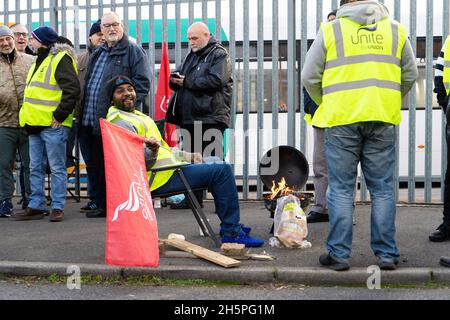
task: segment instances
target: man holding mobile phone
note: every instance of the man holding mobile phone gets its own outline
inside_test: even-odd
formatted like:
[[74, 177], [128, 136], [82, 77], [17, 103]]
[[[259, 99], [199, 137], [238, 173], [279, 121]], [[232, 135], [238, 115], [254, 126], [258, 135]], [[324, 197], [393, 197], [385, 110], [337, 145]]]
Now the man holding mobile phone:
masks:
[[[230, 126], [231, 110], [231, 102], [233, 82], [231, 76], [231, 61], [227, 51], [211, 34], [207, 25], [201, 22], [196, 22], [188, 28], [188, 39], [191, 49], [183, 62], [170, 76], [170, 87], [174, 92], [169, 102], [168, 110], [166, 114], [166, 121], [179, 126], [183, 150], [192, 153], [201, 153], [204, 157], [215, 156], [224, 159], [223, 138], [223, 132]], [[173, 205], [172, 208], [187, 208], [186, 203], [177, 206]], [[202, 202], [200, 193], [197, 197]]]

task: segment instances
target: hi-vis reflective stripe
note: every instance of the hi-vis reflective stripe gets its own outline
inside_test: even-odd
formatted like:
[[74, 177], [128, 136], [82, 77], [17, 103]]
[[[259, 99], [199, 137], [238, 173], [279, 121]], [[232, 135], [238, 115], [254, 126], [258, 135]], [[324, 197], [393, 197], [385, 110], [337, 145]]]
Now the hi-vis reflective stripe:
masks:
[[24, 102], [29, 102], [27, 103], [34, 104], [45, 105], [51, 107], [57, 107], [59, 106], [59, 102], [56, 102], [45, 100], [34, 99], [25, 97], [24, 100]]
[[329, 86], [323, 88], [323, 95], [325, 95], [337, 92], [348, 90], [359, 89], [368, 87], [373, 86], [381, 88], [390, 89], [398, 91], [401, 91], [401, 84], [389, 81], [374, 79], [368, 79], [366, 80], [358, 81], [342, 83]]
[[51, 85], [47, 83], [37, 82], [34, 81], [29, 84], [30, 87], [34, 87], [44, 89], [52, 90], [57, 91], [61, 90], [59, 86], [60, 85]]
[[149, 129], [147, 125], [140, 116], [134, 114], [134, 113], [122, 111], [120, 110], [116, 110], [112, 112], [111, 112], [109, 116], [112, 117], [118, 114], [121, 114], [125, 116], [131, 117], [143, 124], [145, 128], [146, 133], [147, 133]]
[[444, 67], [446, 68], [450, 68], [450, 61], [444, 61]]
[[155, 164], [152, 168], [152, 169], [156, 169], [168, 166], [176, 165], [180, 163], [175, 160], [176, 159], [169, 158], [165, 158], [167, 159], [158, 159]]
[[343, 66], [348, 65], [361, 63], [373, 61], [374, 62], [380, 62], [384, 63], [393, 64], [397, 66], [401, 66], [401, 60], [397, 58], [398, 48], [399, 34], [398, 29], [398, 25], [394, 23], [391, 23], [393, 37], [392, 48], [392, 55], [378, 55], [374, 54], [362, 55], [347, 57], [345, 55], [344, 42], [342, 30], [340, 23], [333, 23], [333, 29], [335, 38], [337, 59], [335, 60], [331, 60], [326, 63], [326, 69], [329, 69]]
[[448, 90], [450, 90], [450, 83], [444, 83], [445, 88]]
[[45, 78], [43, 83], [34, 81], [29, 83], [30, 88], [31, 87], [35, 87], [39, 88], [44, 89], [59, 91], [61, 90], [58, 84], [54, 85], [50, 84], [52, 73], [52, 68], [51, 68], [53, 61], [56, 57], [56, 55], [52, 55], [49, 65], [46, 72]]
[[339, 67], [346, 65], [350, 65], [355, 64], [369, 62], [377, 62], [393, 64], [400, 67], [401, 65], [401, 59], [393, 56], [383, 55], [371, 54], [367, 54], [369, 55], [364, 55], [348, 57], [345, 57], [335, 60], [328, 61], [326, 64], [326, 69], [329, 69]]

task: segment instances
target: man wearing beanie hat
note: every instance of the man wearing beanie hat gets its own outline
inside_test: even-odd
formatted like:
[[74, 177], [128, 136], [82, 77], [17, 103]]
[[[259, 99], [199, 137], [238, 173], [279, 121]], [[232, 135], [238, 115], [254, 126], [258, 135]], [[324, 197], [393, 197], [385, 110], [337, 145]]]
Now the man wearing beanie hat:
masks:
[[2, 84], [0, 87], [0, 144], [2, 151], [0, 154], [0, 217], [7, 217], [11, 215], [13, 206], [11, 201], [13, 196], [15, 183], [12, 169], [14, 165], [17, 151], [19, 151], [22, 161], [22, 168], [24, 175], [23, 200], [26, 204], [27, 199], [30, 194], [29, 173], [29, 153], [28, 134], [19, 124], [19, 110], [22, 103], [27, 74], [32, 64], [32, 57], [20, 52], [15, 48], [15, 44], [13, 32], [7, 26], [0, 26], [0, 73], [2, 76]]
[[[240, 215], [239, 202], [235, 178], [230, 165], [215, 157], [211, 157], [204, 162], [200, 153], [194, 154], [176, 149], [171, 149], [163, 139], [154, 121], [148, 116], [136, 110], [136, 87], [132, 80], [127, 77], [119, 75], [108, 82], [106, 88], [112, 100], [112, 105], [109, 109], [107, 116], [107, 121], [114, 123], [145, 138], [145, 157], [148, 177], [151, 177], [151, 167], [162, 166], [162, 162], [177, 165], [184, 165], [181, 170], [192, 188], [207, 188], [212, 193], [216, 207], [216, 212], [221, 222], [221, 233], [223, 243], [239, 243], [249, 247], [261, 247], [265, 241], [249, 236], [251, 229], [240, 224]], [[150, 189], [153, 195], [177, 192], [184, 193], [186, 189], [179, 176], [170, 170], [156, 173], [150, 184]]]
[[105, 217], [106, 199], [103, 150], [99, 124], [99, 118], [105, 118], [111, 103], [105, 84], [111, 79], [118, 75], [123, 75], [131, 79], [135, 83], [137, 99], [136, 105], [139, 110], [143, 110], [146, 98], [149, 92], [151, 84], [151, 77], [150, 64], [143, 48], [130, 41], [124, 31], [120, 18], [115, 12], [108, 12], [101, 17], [101, 30], [105, 39], [105, 43], [92, 53], [89, 63], [85, 80], [83, 99], [79, 116], [79, 123], [80, 147], [83, 153], [83, 159], [93, 159], [87, 162], [87, 168], [93, 173], [88, 175], [89, 181], [97, 197], [96, 201], [100, 210], [90, 210], [85, 216], [89, 218]]
[[29, 70], [24, 96], [24, 102], [19, 114], [20, 125], [26, 128], [29, 134], [31, 199], [26, 209], [15, 212], [12, 218], [16, 220], [32, 220], [44, 218], [46, 200], [44, 190], [45, 175], [44, 170], [47, 160], [45, 156], [46, 153], [51, 172], [51, 206], [50, 221], [55, 222], [62, 221], [64, 217], [63, 213], [67, 190], [66, 149], [66, 143], [72, 124], [74, 108], [78, 100], [80, 90], [76, 66], [75, 53], [68, 40], [58, 36], [52, 28], [46, 26], [35, 29], [31, 34], [31, 44], [37, 55], [36, 61]]
[[57, 41], [58, 37], [58, 34], [50, 27], [46, 26], [42, 26], [34, 30], [31, 34], [33, 39], [37, 40], [40, 43], [45, 46], [49, 46]]
[[[100, 46], [106, 42], [101, 31], [101, 20], [99, 19], [90, 27], [88, 42], [86, 51], [77, 56], [78, 77], [80, 84], [81, 91], [80, 100], [75, 109], [74, 115], [78, 122], [84, 90], [85, 78], [90, 58], [93, 52]], [[86, 167], [89, 182], [88, 185], [88, 196], [90, 201], [79, 210], [82, 212], [92, 212], [98, 210], [98, 203], [96, 189], [92, 187], [95, 184], [90, 182], [95, 180], [95, 172], [92, 172], [91, 168], [93, 168], [91, 157], [85, 147], [88, 143], [89, 137], [84, 130], [79, 130], [78, 135], [80, 143], [80, 149], [87, 166]]]

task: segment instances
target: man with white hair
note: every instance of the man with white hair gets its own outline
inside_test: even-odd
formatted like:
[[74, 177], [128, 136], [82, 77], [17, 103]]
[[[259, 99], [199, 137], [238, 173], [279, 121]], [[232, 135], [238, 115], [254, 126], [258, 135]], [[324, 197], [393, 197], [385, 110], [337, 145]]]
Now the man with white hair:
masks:
[[29, 48], [28, 43], [29, 45], [28, 41], [29, 33], [27, 29], [24, 25], [20, 23], [13, 24], [10, 28], [14, 35], [15, 47], [18, 52], [24, 53], [28, 54], [33, 55], [33, 51]]
[[[166, 118], [168, 122], [180, 126], [183, 139], [183, 150], [193, 153], [200, 153], [204, 156], [215, 156], [224, 159], [223, 144], [223, 136], [225, 129], [230, 127], [231, 107], [231, 102], [233, 82], [231, 75], [232, 65], [228, 52], [211, 34], [207, 25], [201, 22], [196, 22], [189, 27], [187, 35], [191, 50], [180, 67], [177, 68], [170, 78], [170, 87], [174, 92], [170, 100]], [[171, 208], [187, 208], [186, 203], [176, 206], [172, 204]], [[201, 194], [197, 194], [197, 198], [201, 198]]]
[[137, 99], [136, 104], [137, 108], [141, 110], [151, 87], [151, 79], [150, 64], [143, 48], [129, 40], [128, 36], [124, 34], [124, 30], [119, 16], [114, 12], [109, 12], [102, 15], [100, 29], [106, 42], [92, 53], [85, 78], [84, 95], [78, 120], [80, 125], [79, 132], [83, 132], [85, 139], [80, 140], [80, 146], [84, 151], [83, 156], [88, 153], [92, 161], [88, 166], [93, 174], [89, 175], [89, 183], [92, 184], [92, 189], [96, 191], [97, 197], [98, 210], [91, 210], [85, 214], [89, 218], [106, 217], [106, 194], [103, 150], [99, 124], [99, 118], [106, 118], [108, 110], [111, 105], [110, 97], [106, 92], [105, 84], [111, 79], [118, 75], [123, 75], [133, 80], [136, 86]]
[[15, 46], [13, 31], [5, 26], [0, 26], [0, 73], [2, 76], [2, 84], [0, 87], [0, 144], [2, 148], [0, 155], [0, 217], [8, 217], [11, 215], [13, 206], [11, 201], [14, 191], [14, 178], [12, 170], [16, 155], [18, 149], [21, 156], [24, 175], [25, 179], [24, 189], [26, 198], [30, 195], [29, 170], [29, 151], [28, 134], [19, 124], [19, 109], [22, 104], [27, 74], [32, 64], [32, 57], [18, 51]]

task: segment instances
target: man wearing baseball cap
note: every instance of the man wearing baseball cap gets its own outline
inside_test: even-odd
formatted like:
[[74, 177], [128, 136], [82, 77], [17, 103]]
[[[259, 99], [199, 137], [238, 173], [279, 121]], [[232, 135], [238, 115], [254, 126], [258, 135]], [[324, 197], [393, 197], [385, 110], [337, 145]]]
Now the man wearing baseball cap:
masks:
[[17, 212], [11, 217], [17, 220], [34, 220], [43, 218], [45, 211], [45, 201], [44, 186], [45, 176], [44, 169], [46, 162], [44, 149], [45, 149], [51, 171], [51, 206], [50, 221], [55, 222], [62, 221], [64, 217], [63, 213], [67, 191], [66, 150], [66, 143], [73, 119], [73, 110], [78, 100], [80, 92], [80, 87], [77, 75], [75, 53], [68, 40], [59, 36], [51, 27], [43, 26], [34, 30], [31, 34], [31, 45], [37, 56], [37, 61], [32, 65], [28, 74], [24, 96], [24, 101], [19, 115], [20, 125], [25, 128], [29, 134], [31, 197], [27, 208]]

